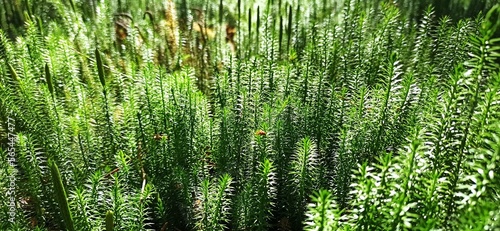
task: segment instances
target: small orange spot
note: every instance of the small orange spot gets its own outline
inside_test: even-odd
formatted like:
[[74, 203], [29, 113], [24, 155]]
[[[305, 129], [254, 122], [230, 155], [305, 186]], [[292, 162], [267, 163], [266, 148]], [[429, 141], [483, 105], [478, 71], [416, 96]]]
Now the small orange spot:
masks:
[[158, 134], [154, 134], [153, 138], [158, 141], [164, 138], [168, 138], [167, 137], [165, 134], [161, 133], [156, 133]]
[[255, 132], [255, 135], [258, 136], [265, 136], [268, 134], [266, 132], [262, 130], [259, 130]]

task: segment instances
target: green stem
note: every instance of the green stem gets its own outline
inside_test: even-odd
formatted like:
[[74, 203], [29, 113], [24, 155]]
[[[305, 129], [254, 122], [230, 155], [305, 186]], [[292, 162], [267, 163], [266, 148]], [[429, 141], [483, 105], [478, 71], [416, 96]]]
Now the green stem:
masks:
[[66, 229], [70, 231], [75, 231], [73, 218], [69, 207], [68, 200], [64, 186], [62, 180], [60, 172], [56, 163], [49, 159], [48, 165], [49, 165], [54, 186], [56, 199], [59, 205], [60, 210]]

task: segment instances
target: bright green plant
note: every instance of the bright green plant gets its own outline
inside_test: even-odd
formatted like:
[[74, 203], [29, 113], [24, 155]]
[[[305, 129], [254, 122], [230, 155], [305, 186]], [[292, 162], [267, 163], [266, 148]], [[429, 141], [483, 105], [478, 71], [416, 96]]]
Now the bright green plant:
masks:
[[341, 214], [339, 210], [336, 210], [336, 206], [331, 193], [325, 190], [320, 190], [312, 196], [313, 200], [312, 204], [308, 205], [309, 208], [307, 214], [307, 218], [305, 230], [324, 231], [339, 230], [338, 223]]
[[106, 214], [105, 219], [106, 227], [106, 231], [113, 231], [114, 229], [114, 220], [113, 213], [112, 211], [108, 211]]
[[64, 222], [64, 227], [68, 230], [72, 231], [75, 230], [73, 218], [68, 204], [68, 199], [65, 188], [63, 184], [61, 174], [56, 163], [55, 163], [49, 159], [48, 163], [52, 177], [52, 181], [54, 185], [54, 189], [56, 200], [59, 205], [61, 215]]
[[[28, 1], [9, 3], [0, 12], [0, 151], [2, 160], [7, 159], [8, 129], [5, 125], [10, 117], [16, 119], [16, 167], [0, 162], [0, 176], [7, 177], [16, 169], [16, 217], [24, 218], [10, 224], [5, 202], [0, 210], [0, 230], [48, 230], [72, 226], [74, 230], [106, 230], [111, 217], [115, 230], [477, 230], [498, 228], [498, 133], [500, 85], [498, 23], [499, 8], [490, 1], [482, 1], [476, 6], [460, 1], [388, 1], [263, 0], [240, 1], [197, 0], [79, 1], [44, 0], [36, 3]], [[57, 187], [63, 201], [53, 196], [51, 177], [56, 162], [62, 187]], [[7, 185], [0, 183], [1, 201], [6, 201]], [[480, 8], [492, 10], [472, 14]], [[469, 18], [461, 17], [460, 12], [468, 12]]]

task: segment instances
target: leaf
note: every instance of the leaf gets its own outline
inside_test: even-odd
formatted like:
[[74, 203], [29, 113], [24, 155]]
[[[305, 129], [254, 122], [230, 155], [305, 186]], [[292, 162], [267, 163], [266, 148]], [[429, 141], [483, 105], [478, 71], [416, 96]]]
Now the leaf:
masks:
[[105, 88], [106, 83], [105, 82], [105, 78], [104, 69], [102, 61], [101, 55], [98, 49], [96, 47], [95, 52], [96, 60], [97, 64], [98, 72], [99, 79], [103, 88]]
[[51, 75], [48, 65], [49, 64], [45, 64], [45, 75], [47, 83], [48, 89], [49, 87], [49, 92], [50, 92], [52, 97], [54, 97], [54, 90], [53, 88]]

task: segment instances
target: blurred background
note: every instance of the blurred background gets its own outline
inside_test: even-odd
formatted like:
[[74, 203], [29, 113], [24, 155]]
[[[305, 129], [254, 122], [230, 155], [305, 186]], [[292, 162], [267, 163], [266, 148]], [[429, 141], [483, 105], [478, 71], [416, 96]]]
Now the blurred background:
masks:
[[[115, 12], [126, 12], [133, 16], [142, 16], [147, 11], [156, 11], [163, 7], [165, 3], [171, 0], [0, 0], [0, 28], [12, 39], [23, 33], [25, 23], [27, 15], [36, 15], [44, 22], [64, 20], [58, 12], [64, 6], [68, 9], [73, 7], [83, 12], [86, 17], [82, 20], [93, 23], [99, 10], [96, 6], [101, 2], [113, 7]], [[454, 22], [464, 18], [473, 17], [482, 11], [486, 11], [499, 1], [493, 0], [394, 0], [394, 3], [404, 12], [408, 14], [417, 21], [419, 17], [430, 3], [435, 7], [436, 16], [440, 17], [448, 14]], [[179, 20], [186, 20], [192, 10], [197, 9], [210, 10], [205, 17], [208, 19], [216, 19], [219, 0], [175, 0], [174, 2], [178, 10], [178, 14]], [[297, 0], [288, 1], [286, 0], [245, 0], [240, 3], [246, 8], [253, 6], [269, 4], [268, 2], [281, 1], [285, 4], [294, 5]], [[226, 7], [228, 19], [236, 10], [237, 0], [232, 1], [222, 1]], [[325, 0], [319, 0], [317, 5], [323, 5], [330, 8], [342, 4], [342, 0], [327, 1]], [[365, 1], [369, 4], [378, 5], [381, 0]]]

